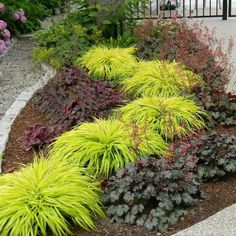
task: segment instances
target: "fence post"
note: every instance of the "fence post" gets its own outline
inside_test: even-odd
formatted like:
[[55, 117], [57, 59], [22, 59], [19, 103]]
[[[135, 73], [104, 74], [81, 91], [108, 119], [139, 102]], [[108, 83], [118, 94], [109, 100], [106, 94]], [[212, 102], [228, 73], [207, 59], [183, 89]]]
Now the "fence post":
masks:
[[223, 16], [222, 20], [227, 20], [228, 12], [228, 8], [227, 10], [228, 6], [227, 8], [227, 1], [229, 0], [223, 0]]

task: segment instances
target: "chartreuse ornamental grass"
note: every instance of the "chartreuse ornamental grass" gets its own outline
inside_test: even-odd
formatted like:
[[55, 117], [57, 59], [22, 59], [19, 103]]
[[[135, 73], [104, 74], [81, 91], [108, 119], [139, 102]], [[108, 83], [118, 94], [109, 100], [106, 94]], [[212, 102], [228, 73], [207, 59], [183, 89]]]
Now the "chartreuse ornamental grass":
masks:
[[93, 177], [87, 175], [85, 169], [72, 163], [70, 165], [65, 161], [53, 159], [36, 159], [33, 164], [24, 167], [17, 172], [0, 176], [0, 236], [34, 236], [39, 235], [46, 236], [48, 232], [56, 236], [67, 235], [71, 235], [68, 222], [72, 222], [87, 230], [96, 229], [93, 221], [95, 216], [104, 216], [100, 199], [100, 194], [99, 183], [95, 181]]
[[76, 61], [76, 65], [78, 66], [82, 66], [86, 67], [89, 71], [89, 73], [97, 79], [104, 78], [110, 80], [119, 75], [115, 74], [115, 69], [126, 65], [131, 63], [135, 63], [136, 59], [134, 55], [135, 51], [136, 51], [134, 47], [124, 48], [108, 48], [104, 46], [94, 46], [80, 58]]
[[180, 137], [191, 134], [194, 130], [198, 130], [206, 126], [205, 125], [202, 117], [206, 115], [197, 104], [191, 100], [183, 97], [173, 97], [167, 98], [155, 96], [153, 97], [143, 97], [135, 100], [127, 105], [122, 107], [117, 111], [117, 115], [121, 116], [124, 121], [129, 122], [134, 122], [142, 126], [147, 126], [156, 131], [163, 137], [166, 139], [172, 139], [175, 137]]
[[134, 162], [139, 154], [143, 155], [150, 154], [165, 155], [167, 149], [167, 145], [160, 136], [151, 130], [134, 126], [136, 127], [130, 127], [118, 120], [111, 119], [107, 120], [97, 120], [93, 123], [84, 123], [70, 131], [63, 134], [52, 144], [51, 150], [49, 156], [54, 159], [65, 159], [70, 162], [74, 162], [81, 166], [86, 166], [88, 170], [98, 177], [109, 177], [114, 171], [124, 167], [127, 163]]
[[[136, 97], [141, 96], [156, 96], [169, 97], [175, 95], [181, 94], [185, 94], [191, 92], [191, 89], [197, 86], [203, 85], [203, 81], [199, 76], [195, 74], [191, 71], [186, 69], [184, 66], [179, 63], [173, 62], [161, 61], [155, 60], [157, 61], [141, 61], [137, 63], [136, 69], [133, 69], [134, 72], [136, 70], [132, 77], [128, 76], [123, 80], [121, 82], [123, 86], [123, 90], [128, 93]], [[122, 70], [130, 75], [132, 74], [127, 70], [132, 67], [127, 67], [118, 69], [120, 74], [122, 74]]]

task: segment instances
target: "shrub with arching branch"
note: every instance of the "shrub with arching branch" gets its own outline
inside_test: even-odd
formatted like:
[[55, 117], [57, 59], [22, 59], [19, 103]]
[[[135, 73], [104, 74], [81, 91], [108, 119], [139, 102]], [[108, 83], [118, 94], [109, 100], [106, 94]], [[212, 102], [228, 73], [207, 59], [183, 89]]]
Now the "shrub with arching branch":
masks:
[[111, 120], [97, 120], [93, 123], [83, 123], [79, 126], [61, 135], [52, 145], [50, 152], [50, 158], [65, 159], [70, 162], [74, 162], [82, 166], [86, 166], [89, 171], [93, 172], [96, 176], [109, 177], [114, 171], [123, 167], [128, 163], [133, 162], [137, 159], [138, 154], [145, 155], [150, 153], [160, 155], [166, 154], [167, 146], [163, 139], [157, 134], [151, 130], [134, 127], [135, 130], [118, 120], [109, 119]]
[[156, 21], [151, 20], [143, 22], [134, 31], [135, 36], [138, 38], [137, 51], [138, 57], [148, 60], [156, 59], [172, 61], [174, 60], [183, 64], [192, 71], [200, 75], [206, 84], [206, 86], [203, 86], [195, 91], [200, 103], [208, 113], [211, 121], [208, 125], [213, 125], [217, 124], [230, 125], [235, 124], [236, 120], [236, 98], [231, 94], [225, 92], [225, 86], [229, 80], [231, 65], [229, 61], [233, 46], [233, 42], [232, 38], [229, 42], [227, 50], [224, 50], [223, 41], [216, 38], [214, 32], [197, 23], [193, 25], [188, 25], [187, 21], [182, 21], [174, 20], [170, 21], [158, 20]]
[[39, 158], [34, 163], [24, 167], [17, 172], [0, 176], [0, 189], [1, 193], [0, 198], [0, 235], [22, 235], [26, 236], [35, 235], [45, 235], [49, 233], [56, 236], [67, 235], [71, 234], [69, 227], [69, 221], [74, 223], [87, 230], [95, 229], [94, 221], [94, 217], [99, 216], [104, 216], [100, 199], [100, 194], [99, 183], [86, 173], [86, 170], [72, 163], [69, 165], [66, 161]]
[[198, 130], [205, 127], [203, 117], [206, 115], [196, 103], [189, 99], [182, 97], [173, 97], [167, 98], [155, 96], [153, 97], [146, 97], [140, 98], [122, 107], [117, 111], [117, 115], [121, 115], [122, 119], [127, 122], [130, 121], [142, 126], [147, 126], [156, 131], [162, 136], [166, 139], [172, 139], [175, 137], [180, 137], [188, 135], [195, 132], [193, 130]]

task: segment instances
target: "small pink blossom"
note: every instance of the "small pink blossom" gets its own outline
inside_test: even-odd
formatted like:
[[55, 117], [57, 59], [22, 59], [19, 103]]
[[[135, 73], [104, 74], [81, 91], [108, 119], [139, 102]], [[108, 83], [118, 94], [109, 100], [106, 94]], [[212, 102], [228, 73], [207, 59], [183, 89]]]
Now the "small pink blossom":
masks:
[[4, 13], [5, 9], [5, 5], [4, 4], [0, 2], [0, 13]]
[[8, 31], [10, 30], [4, 29], [2, 32], [2, 34], [5, 40], [6, 39], [10, 39], [11, 35], [12, 34]]
[[27, 20], [28, 19], [24, 16], [21, 16], [19, 20], [23, 23], [25, 23]]
[[25, 16], [24, 10], [23, 9], [19, 9], [18, 11], [17, 9], [17, 12], [20, 18], [24, 16]]
[[2, 20], [0, 20], [0, 30], [2, 30], [6, 29], [7, 25], [6, 22], [5, 22]]
[[17, 11], [13, 13], [13, 18], [16, 22], [17, 21], [21, 18], [20, 17]]

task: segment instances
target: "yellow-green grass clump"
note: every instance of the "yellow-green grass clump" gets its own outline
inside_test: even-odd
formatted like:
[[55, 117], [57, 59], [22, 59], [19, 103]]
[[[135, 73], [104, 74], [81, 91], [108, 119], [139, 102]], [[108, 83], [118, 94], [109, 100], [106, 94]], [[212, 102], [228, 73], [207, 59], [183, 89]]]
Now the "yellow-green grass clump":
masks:
[[133, 127], [129, 126], [118, 120], [110, 119], [108, 120], [96, 120], [92, 123], [83, 123], [79, 126], [61, 135], [53, 144], [49, 155], [52, 158], [61, 159], [65, 159], [70, 162], [74, 162], [81, 166], [86, 166], [88, 170], [98, 177], [108, 177], [115, 172], [114, 171], [124, 167], [128, 163], [133, 162], [141, 155], [155, 154], [161, 156], [166, 154], [167, 149], [167, 145], [163, 139], [155, 132], [151, 130], [135, 126]]
[[[158, 96], [167, 97], [191, 93], [191, 90], [197, 86], [203, 85], [203, 81], [201, 77], [191, 71], [186, 69], [183, 65], [175, 62], [160, 61], [142, 61], [137, 63], [136, 69], [133, 69], [134, 73], [132, 76], [123, 76], [124, 78], [121, 82], [124, 91], [131, 95], [135, 97], [146, 96]], [[127, 73], [127, 75], [131, 75], [131, 73]]]
[[105, 216], [102, 210], [101, 197], [101, 191], [99, 187], [99, 183], [92, 177], [87, 174], [85, 169], [72, 163], [68, 164], [66, 161], [51, 159], [46, 159], [42, 158], [35, 159], [34, 163], [24, 167], [14, 173], [4, 175], [0, 177], [0, 236], [32, 236], [40, 235], [45, 236], [49, 234], [57, 236], [72, 234], [69, 228], [69, 221], [87, 230], [95, 229], [94, 220], [96, 216]]
[[80, 58], [76, 61], [76, 65], [78, 66], [82, 66], [86, 67], [89, 71], [90, 74], [96, 79], [104, 79], [111, 80], [116, 77], [119, 78], [119, 74], [116, 73], [116, 69], [122, 67], [135, 64], [136, 60], [135, 56], [134, 55], [136, 51], [137, 50], [133, 47], [125, 48], [110, 48], [103, 46], [94, 46]]
[[177, 96], [168, 98], [162, 97], [155, 96], [151, 97], [145, 97], [139, 98], [130, 103], [125, 106], [121, 107], [117, 112], [117, 116], [119, 116], [126, 122], [133, 122], [139, 125], [143, 126], [147, 126], [152, 129], [156, 131], [163, 137], [166, 139], [172, 139], [175, 137], [180, 137], [192, 134], [195, 130], [199, 130], [205, 126], [203, 118], [206, 114], [196, 103], [189, 99], [182, 97], [177, 97]]

